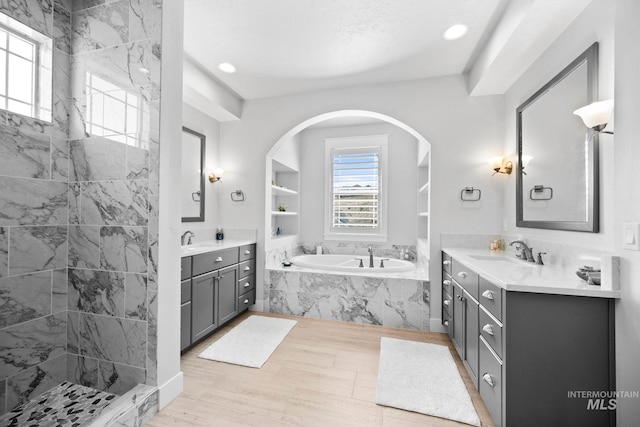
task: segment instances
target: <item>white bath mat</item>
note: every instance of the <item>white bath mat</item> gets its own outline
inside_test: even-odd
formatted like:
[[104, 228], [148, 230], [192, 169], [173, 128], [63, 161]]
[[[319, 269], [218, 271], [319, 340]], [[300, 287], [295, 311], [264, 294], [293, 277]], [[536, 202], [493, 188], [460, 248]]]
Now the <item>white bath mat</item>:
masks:
[[376, 404], [383, 405], [462, 422], [480, 427], [480, 421], [448, 347], [439, 345], [382, 337], [379, 368], [376, 391]]
[[264, 364], [297, 322], [293, 320], [259, 316], [250, 316], [205, 350], [198, 356], [202, 358], [256, 368], [260, 368]]

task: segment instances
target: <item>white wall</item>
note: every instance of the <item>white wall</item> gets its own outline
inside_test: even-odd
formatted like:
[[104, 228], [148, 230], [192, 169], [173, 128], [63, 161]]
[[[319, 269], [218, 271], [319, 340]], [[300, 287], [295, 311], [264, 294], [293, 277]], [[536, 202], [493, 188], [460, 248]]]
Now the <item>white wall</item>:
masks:
[[[505, 95], [505, 141], [510, 152], [515, 152], [515, 108], [596, 40], [600, 43], [599, 50], [599, 100], [615, 98], [614, 127], [611, 123], [608, 130], [615, 130], [615, 136], [603, 135], [600, 139], [600, 194], [601, 232], [596, 234], [520, 228], [515, 228], [515, 180], [509, 181], [505, 195], [505, 217], [509, 219], [509, 232], [612, 252], [621, 257], [621, 274], [620, 279], [622, 298], [616, 302], [616, 389], [622, 391], [637, 391], [640, 386], [640, 369], [637, 362], [640, 351], [640, 259], [640, 253], [622, 249], [622, 228], [624, 222], [640, 222], [640, 197], [634, 187], [640, 180], [640, 170], [637, 165], [640, 154], [640, 145], [637, 137], [640, 133], [640, 79], [640, 51], [637, 45], [640, 38], [640, 3], [635, 0], [595, 0], [549, 49]], [[640, 415], [640, 406], [637, 399], [618, 399], [617, 426], [636, 425]]]
[[325, 128], [313, 128], [301, 132], [300, 207], [300, 239], [304, 242], [319, 242], [324, 240], [324, 223], [326, 215], [324, 193], [325, 195], [325, 138], [389, 134], [388, 159], [388, 239], [387, 243], [401, 245], [415, 245], [417, 225], [417, 139], [395, 125], [384, 123], [364, 126], [349, 126]]
[[[220, 160], [219, 152], [220, 126], [217, 120], [188, 104], [183, 102], [182, 107], [182, 125], [206, 136], [205, 158], [205, 171], [207, 177], [209, 171], [216, 167], [224, 167]], [[206, 236], [198, 236], [197, 230], [216, 228], [220, 223], [219, 213], [220, 183], [211, 183], [205, 178], [205, 222], [194, 222], [182, 223], [182, 232], [189, 230], [194, 231], [197, 237], [202, 240], [206, 240]], [[213, 240], [216, 236], [207, 236]]]
[[[440, 273], [439, 238], [441, 232], [483, 232], [494, 233], [500, 230], [502, 222], [503, 190], [504, 176], [493, 176], [485, 160], [503, 151], [502, 119], [503, 107], [501, 97], [468, 97], [462, 75], [407, 82], [333, 90], [284, 97], [247, 101], [244, 106], [242, 119], [237, 122], [221, 123], [221, 161], [227, 171], [221, 185], [224, 194], [237, 188], [243, 189], [247, 195], [246, 203], [235, 205], [224, 197], [220, 201], [221, 223], [229, 227], [254, 227], [258, 229], [259, 247], [258, 266], [264, 265], [263, 254], [265, 229], [265, 154], [284, 134], [301, 122], [324, 113], [342, 110], [363, 110], [381, 113], [401, 121], [422, 135], [432, 144], [431, 247], [434, 258], [431, 262], [432, 297], [436, 302], [440, 297]], [[482, 202], [462, 204], [459, 199], [460, 190], [468, 186], [482, 188]], [[259, 270], [257, 299], [262, 299], [262, 269]], [[440, 317], [439, 308], [435, 304], [434, 317]]]
[[[640, 51], [637, 44], [640, 39], [640, 3], [636, 0], [616, 0], [615, 93], [615, 113], [616, 119], [615, 136], [607, 141], [613, 144], [615, 152], [614, 157], [616, 168], [607, 170], [613, 178], [615, 190], [613, 204], [607, 210], [615, 210], [613, 230], [616, 253], [621, 256], [621, 282], [622, 298], [616, 303], [616, 348], [617, 390], [640, 390], [640, 368], [637, 363], [640, 352], [640, 253], [622, 249], [622, 228], [624, 222], [640, 222], [640, 195], [636, 187], [640, 181], [640, 169], [637, 164], [640, 157], [640, 144], [638, 138], [640, 134], [640, 82]], [[618, 402], [618, 426], [637, 425], [640, 415], [640, 407], [638, 399], [625, 399]]]

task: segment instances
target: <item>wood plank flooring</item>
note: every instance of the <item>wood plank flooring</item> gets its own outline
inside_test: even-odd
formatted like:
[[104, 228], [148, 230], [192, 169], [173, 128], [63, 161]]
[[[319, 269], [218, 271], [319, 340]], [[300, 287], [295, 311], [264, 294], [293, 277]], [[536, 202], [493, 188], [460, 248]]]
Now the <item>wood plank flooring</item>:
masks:
[[[148, 425], [153, 427], [182, 426], [371, 426], [393, 427], [398, 426], [459, 427], [466, 424], [374, 404], [381, 336], [445, 345], [449, 347], [477, 411], [483, 427], [494, 427], [493, 422], [454, 349], [447, 335], [443, 334], [264, 313], [248, 312], [235, 319], [219, 331], [182, 355], [181, 368], [184, 374], [184, 392], [160, 412]], [[260, 315], [296, 319], [298, 323], [261, 369], [256, 369], [200, 359], [196, 356], [249, 315]]]

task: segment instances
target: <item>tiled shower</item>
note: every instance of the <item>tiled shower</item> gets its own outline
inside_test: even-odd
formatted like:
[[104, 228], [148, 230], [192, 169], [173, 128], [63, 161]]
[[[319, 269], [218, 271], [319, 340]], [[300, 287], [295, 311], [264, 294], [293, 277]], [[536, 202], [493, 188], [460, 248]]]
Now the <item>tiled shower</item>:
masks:
[[0, 110], [0, 416], [65, 381], [120, 395], [125, 393], [139, 383], [156, 386], [158, 205], [159, 123], [161, 27], [161, 0], [25, 0], [0, 3], [0, 11], [53, 39], [53, 117], [50, 123]]

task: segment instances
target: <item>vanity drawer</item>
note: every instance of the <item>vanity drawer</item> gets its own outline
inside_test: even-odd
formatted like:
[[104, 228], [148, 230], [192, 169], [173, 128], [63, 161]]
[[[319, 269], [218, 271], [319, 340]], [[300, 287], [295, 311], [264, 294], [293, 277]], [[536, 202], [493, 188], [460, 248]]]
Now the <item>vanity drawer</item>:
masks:
[[488, 281], [481, 276], [479, 279], [479, 303], [483, 306], [498, 320], [502, 321], [502, 289], [496, 285]]
[[181, 280], [183, 280], [191, 278], [192, 274], [192, 257], [182, 257], [181, 260]]
[[195, 276], [226, 267], [238, 263], [238, 249], [236, 248], [229, 249], [211, 252], [193, 256], [193, 276]]
[[472, 296], [476, 299], [478, 299], [478, 274], [469, 268], [454, 259], [452, 262], [452, 276], [455, 281], [459, 284]]
[[479, 310], [479, 324], [480, 334], [500, 358], [503, 358], [502, 341], [502, 324], [499, 322], [488, 313], [484, 307]]
[[185, 280], [181, 281], [181, 304], [191, 301], [191, 279], [187, 279], [189, 280]]
[[450, 331], [452, 321], [451, 320], [451, 315], [445, 311], [443, 311], [442, 320], [442, 324], [445, 329], [447, 334], [451, 336], [451, 329]]
[[450, 275], [445, 272], [443, 272], [443, 276], [442, 285], [443, 291], [451, 295], [453, 291], [452, 290], [452, 279]]
[[452, 270], [452, 260], [451, 256], [443, 252], [442, 255], [442, 262], [443, 270], [450, 274], [451, 274]]
[[251, 275], [246, 277], [239, 280], [238, 283], [238, 295], [242, 295], [246, 293], [255, 289], [255, 275]]
[[248, 245], [244, 245], [239, 247], [239, 261], [241, 262], [246, 260], [255, 258], [255, 254], [256, 246], [255, 244], [250, 244]]
[[478, 388], [483, 401], [494, 421], [496, 426], [500, 427], [502, 424], [501, 413], [502, 415], [502, 363], [490, 349], [483, 337], [480, 338], [479, 371]]
[[453, 300], [451, 296], [447, 293], [443, 291], [442, 298], [442, 304], [443, 316], [445, 312], [450, 316], [448, 317], [452, 317], [453, 309]]
[[243, 311], [255, 303], [255, 290], [253, 290], [241, 295], [238, 299], [238, 310], [239, 312]]
[[246, 277], [255, 273], [255, 259], [251, 259], [243, 262], [238, 265], [239, 273], [239, 279]]

